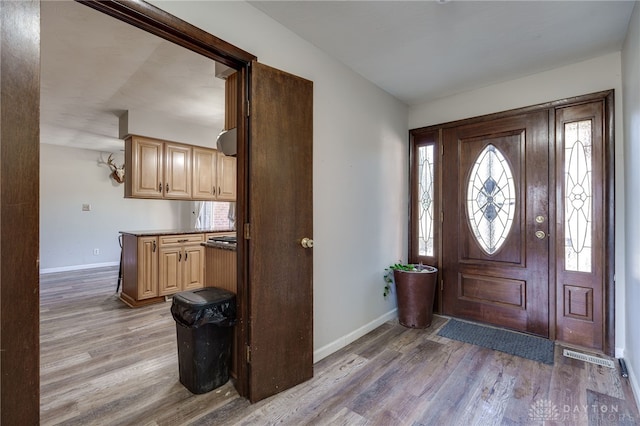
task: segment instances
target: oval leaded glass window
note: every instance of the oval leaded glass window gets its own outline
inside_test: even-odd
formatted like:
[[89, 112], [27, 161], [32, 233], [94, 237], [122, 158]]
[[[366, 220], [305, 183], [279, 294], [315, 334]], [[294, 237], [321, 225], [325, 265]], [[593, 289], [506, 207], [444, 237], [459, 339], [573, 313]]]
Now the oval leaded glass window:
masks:
[[478, 156], [470, 173], [467, 192], [467, 208], [469, 223], [477, 242], [486, 253], [491, 255], [498, 251], [506, 240], [513, 222], [515, 211], [515, 189], [513, 175], [511, 168], [501, 151], [490, 143]]

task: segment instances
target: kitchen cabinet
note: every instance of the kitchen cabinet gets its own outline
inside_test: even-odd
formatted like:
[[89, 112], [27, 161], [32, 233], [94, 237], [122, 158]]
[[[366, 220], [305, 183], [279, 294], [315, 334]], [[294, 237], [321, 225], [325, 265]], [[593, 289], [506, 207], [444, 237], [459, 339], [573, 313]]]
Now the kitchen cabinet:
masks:
[[237, 161], [235, 157], [226, 156], [217, 150], [139, 136], [131, 135], [125, 139], [125, 198], [142, 198], [221, 201], [236, 201]]
[[121, 297], [126, 303], [131, 305], [136, 302], [139, 305], [143, 305], [147, 299], [158, 297], [158, 240], [157, 236], [137, 236], [125, 234], [123, 237], [123, 250], [122, 263], [123, 271], [122, 292]]
[[236, 201], [236, 181], [237, 165], [235, 157], [227, 156], [216, 150], [198, 147], [193, 147], [193, 199], [201, 200], [220, 201]]
[[204, 242], [204, 234], [188, 234], [186, 235], [178, 235], [160, 236], [159, 261], [159, 280], [158, 295], [161, 296], [169, 295], [177, 292], [200, 288], [204, 286], [204, 247], [200, 244]]
[[216, 200], [220, 201], [236, 201], [237, 162], [236, 157], [227, 156], [218, 151], [217, 160], [217, 183], [218, 191]]
[[143, 299], [156, 296], [157, 292], [158, 255], [157, 246], [157, 237], [140, 237], [137, 242], [138, 260], [138, 265], [137, 269], [138, 275], [138, 298]]
[[[123, 251], [122, 262], [123, 274], [121, 300], [131, 307], [136, 307], [165, 301], [165, 297], [181, 291], [188, 291], [204, 287], [206, 282], [210, 286], [216, 284], [206, 278], [207, 261], [205, 243], [210, 237], [235, 236], [235, 231], [218, 232], [209, 230], [196, 231], [192, 229], [182, 230], [173, 229], [160, 231], [133, 231], [121, 232], [123, 239]], [[235, 278], [235, 262], [231, 262], [231, 268], [227, 264], [212, 266], [208, 273], [215, 274], [233, 270]], [[213, 268], [218, 269], [217, 273]]]
[[191, 199], [191, 180], [192, 146], [132, 135], [125, 139], [125, 197], [133, 198], [184, 199]]
[[193, 198], [201, 200], [215, 200], [217, 193], [217, 151], [205, 148], [193, 147]]
[[164, 197], [174, 199], [191, 199], [191, 183], [192, 177], [191, 173], [192, 153], [192, 146], [173, 143], [164, 143], [164, 174], [165, 180]]

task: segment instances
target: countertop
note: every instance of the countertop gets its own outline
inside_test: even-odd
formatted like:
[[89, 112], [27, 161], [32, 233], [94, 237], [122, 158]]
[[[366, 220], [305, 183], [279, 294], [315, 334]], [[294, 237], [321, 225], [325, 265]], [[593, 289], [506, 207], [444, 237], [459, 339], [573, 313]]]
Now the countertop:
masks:
[[208, 233], [235, 233], [235, 230], [224, 230], [202, 229], [197, 229], [192, 228], [188, 229], [173, 229], [155, 230], [133, 231], [120, 231], [120, 234], [127, 234], [137, 236], [169, 235], [195, 234]]
[[212, 241], [207, 241], [202, 243], [201, 244], [201, 245], [206, 247], [207, 248], [219, 249], [233, 251], [237, 251], [237, 247], [236, 244], [232, 244], [216, 242]]

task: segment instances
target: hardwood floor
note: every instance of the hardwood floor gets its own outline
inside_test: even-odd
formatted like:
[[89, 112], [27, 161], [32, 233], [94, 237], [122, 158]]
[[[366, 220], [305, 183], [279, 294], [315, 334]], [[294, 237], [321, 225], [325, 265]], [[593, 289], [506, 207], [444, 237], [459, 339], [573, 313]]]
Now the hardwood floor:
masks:
[[316, 364], [313, 379], [290, 390], [253, 405], [238, 396], [231, 382], [205, 395], [193, 395], [179, 383], [175, 325], [167, 303], [132, 309], [125, 306], [115, 295], [117, 268], [102, 268], [85, 271], [49, 274], [41, 276], [41, 425], [269, 425], [273, 424], [372, 425], [508, 425], [526, 424], [599, 425], [640, 424], [640, 417], [628, 382], [615, 370], [563, 357], [561, 346], [556, 346], [555, 365], [551, 366], [437, 336], [437, 331], [448, 319], [437, 316], [431, 328], [415, 331], [390, 322]]

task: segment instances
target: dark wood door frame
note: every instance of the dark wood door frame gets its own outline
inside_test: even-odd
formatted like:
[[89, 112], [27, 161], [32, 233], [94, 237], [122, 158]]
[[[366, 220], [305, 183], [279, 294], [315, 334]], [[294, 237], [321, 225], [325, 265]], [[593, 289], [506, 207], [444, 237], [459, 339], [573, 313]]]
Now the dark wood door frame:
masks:
[[[548, 111], [550, 124], [555, 122], [555, 112], [558, 108], [601, 101], [604, 106], [604, 157], [602, 161], [604, 168], [604, 245], [608, 248], [615, 248], [615, 198], [614, 161], [614, 90], [607, 90], [506, 111], [409, 130], [412, 146], [410, 152], [410, 165], [415, 163], [413, 141], [425, 141], [433, 139], [439, 152], [442, 132], [446, 129], [472, 124], [487, 122], [516, 115], [543, 110]], [[606, 251], [603, 268], [604, 284], [604, 296], [603, 307], [605, 311], [603, 330], [603, 353], [613, 356], [615, 351], [615, 284], [614, 280], [615, 264], [615, 254], [613, 249]], [[556, 279], [555, 262], [549, 262], [549, 315], [550, 339], [556, 340]], [[417, 254], [417, 242], [410, 225], [409, 233], [409, 261], [416, 262], [421, 260]], [[440, 238], [436, 243], [438, 263], [442, 266], [442, 242]], [[447, 173], [437, 164], [436, 171], [441, 170], [436, 177], [441, 184]], [[417, 213], [416, 206], [412, 205], [409, 212], [411, 224], [415, 222]], [[556, 165], [552, 157], [549, 166], [550, 178], [554, 178], [551, 174], [555, 173]], [[549, 126], [549, 141], [555, 140], [555, 127]], [[550, 233], [555, 235], [555, 218], [550, 218]], [[415, 193], [416, 177], [411, 176], [411, 194]], [[550, 241], [550, 253], [556, 253], [556, 248], [554, 241]], [[555, 200], [555, 191], [550, 188], [550, 196]], [[439, 220], [436, 226], [441, 229], [442, 225]], [[441, 206], [441, 199], [435, 201]]]
[[[1, 85], [2, 90], [0, 124], [0, 277], [0, 424], [38, 424], [40, 407], [39, 330], [39, 176], [40, 20], [40, 0], [0, 3]], [[255, 56], [224, 41], [141, 0], [121, 1], [81, 1], [85, 5], [238, 70], [241, 82], [238, 86], [238, 99], [246, 99], [248, 69]], [[245, 223], [246, 207], [242, 204], [247, 194], [246, 164], [244, 157], [248, 142], [245, 120], [240, 120], [238, 127], [238, 195], [237, 223]], [[238, 298], [246, 291], [246, 246], [243, 239], [238, 239]], [[240, 380], [236, 383], [240, 395], [246, 395], [247, 381]], [[238, 102], [238, 117], [246, 117], [246, 102]], [[240, 325], [248, 315], [244, 306], [239, 315]], [[243, 339], [246, 332], [241, 325], [238, 339]], [[238, 377], [246, 377], [245, 371]]]
[[38, 0], [0, 3], [0, 84], [1, 88], [0, 109], [0, 425], [34, 425], [39, 423], [39, 230], [39, 151], [40, 35], [39, 27], [40, 13]]

